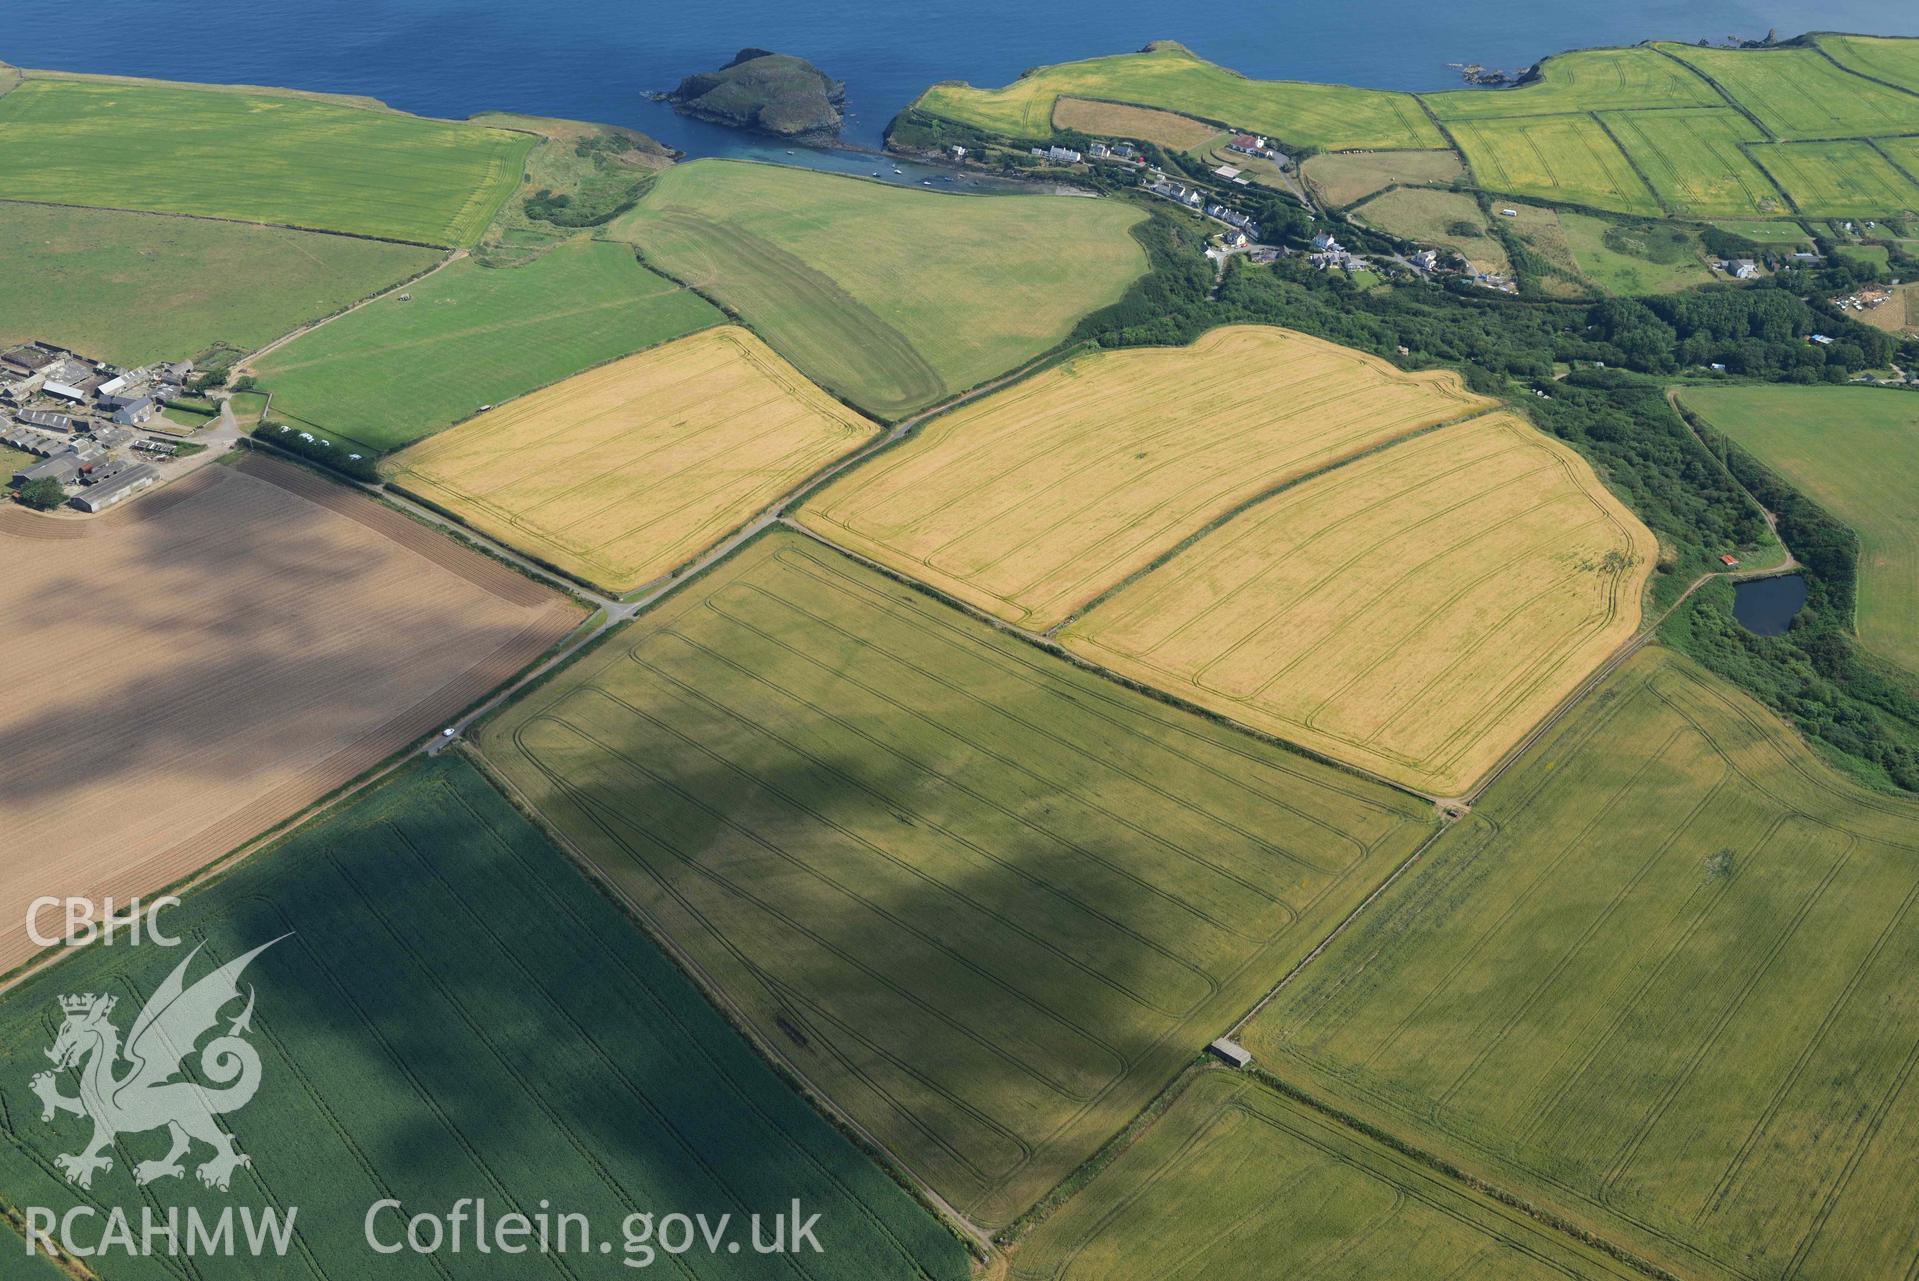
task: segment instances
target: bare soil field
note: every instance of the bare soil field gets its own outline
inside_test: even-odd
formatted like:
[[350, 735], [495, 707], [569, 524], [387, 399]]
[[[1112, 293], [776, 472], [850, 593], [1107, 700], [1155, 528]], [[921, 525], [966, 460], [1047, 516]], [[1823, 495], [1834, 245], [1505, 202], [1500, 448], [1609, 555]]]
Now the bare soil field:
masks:
[[1492, 407], [1449, 372], [1404, 373], [1378, 358], [1290, 331], [1264, 325], [1212, 330], [1187, 347], [1130, 349], [1082, 356], [927, 423], [915, 438], [831, 485], [801, 510], [800, 519], [829, 538], [1019, 625], [1050, 628], [1228, 512], [1266, 490], [1427, 427]]
[[317, 800], [430, 730], [542, 653], [579, 621], [575, 605], [393, 511], [284, 463], [252, 458], [235, 467], [212, 467], [98, 520], [55, 520], [0, 508], [0, 552], [9, 566], [0, 593], [0, 663], [21, 678], [0, 716], [0, 823], [9, 857], [0, 868], [0, 973], [31, 958], [24, 917], [30, 900], [43, 895], [125, 898], [169, 885]]
[[630, 590], [689, 559], [818, 469], [871, 438], [877, 426], [815, 387], [750, 332], [730, 326], [696, 334], [566, 380], [412, 447], [393, 460], [395, 483], [475, 527], [573, 576], [613, 592]]
[[1638, 627], [1641, 591], [1657, 551], [1654, 537], [1605, 489], [1581, 457], [1512, 414], [1499, 413], [1442, 429], [1318, 476], [1254, 506], [1111, 597], [1060, 633], [1068, 648], [1121, 673], [1425, 793], [1462, 793]]

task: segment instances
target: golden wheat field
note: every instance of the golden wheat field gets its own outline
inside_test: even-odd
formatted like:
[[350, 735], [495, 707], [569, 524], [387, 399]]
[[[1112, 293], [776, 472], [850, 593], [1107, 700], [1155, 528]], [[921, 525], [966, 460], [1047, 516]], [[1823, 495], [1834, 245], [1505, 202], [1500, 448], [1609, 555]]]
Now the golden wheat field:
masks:
[[1188, 347], [1134, 349], [1088, 354], [931, 421], [893, 452], [835, 482], [801, 510], [800, 520], [834, 542], [893, 567], [1011, 622], [1034, 629], [1051, 628], [1191, 536], [1272, 488], [1406, 435], [1490, 407], [1449, 372], [1406, 373], [1379, 359], [1291, 331], [1260, 325], [1213, 330]]
[[1641, 590], [1656, 554], [1655, 538], [1601, 485], [1582, 457], [1503, 411], [1441, 429], [1315, 477], [1251, 508], [1116, 594], [1060, 633], [1062, 644], [1090, 660], [1268, 732], [1432, 795], [1462, 794], [1639, 625]]
[[877, 426], [821, 391], [746, 330], [728, 325], [696, 334], [578, 375], [405, 450], [394, 461], [393, 483], [535, 558], [609, 591], [628, 591], [688, 560], [812, 473], [870, 438]]
[[1061, 96], [1054, 105], [1053, 123], [1056, 128], [1098, 135], [1149, 141], [1181, 151], [1193, 149], [1225, 134], [1219, 126], [1176, 113], [1155, 108]]

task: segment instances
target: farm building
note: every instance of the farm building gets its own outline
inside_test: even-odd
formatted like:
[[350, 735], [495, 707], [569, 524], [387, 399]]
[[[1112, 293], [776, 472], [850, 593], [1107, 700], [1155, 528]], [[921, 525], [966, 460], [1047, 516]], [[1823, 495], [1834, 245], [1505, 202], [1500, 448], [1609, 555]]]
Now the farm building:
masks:
[[1220, 1037], [1208, 1045], [1209, 1052], [1229, 1066], [1238, 1069], [1244, 1069], [1251, 1061], [1251, 1054], [1237, 1043], [1226, 1037]]
[[116, 424], [127, 427], [136, 427], [148, 422], [159, 410], [159, 403], [150, 397], [143, 397], [137, 400], [120, 406], [114, 411], [112, 421]]
[[25, 375], [36, 373], [59, 358], [59, 353], [32, 346], [27, 346], [10, 350], [0, 355], [0, 367]]
[[84, 403], [87, 397], [82, 389], [63, 382], [49, 381], [44, 384], [42, 391], [44, 395], [76, 403]]
[[148, 463], [127, 464], [112, 464], [117, 470], [106, 479], [94, 483], [70, 501], [71, 505], [83, 511], [94, 513], [107, 509], [157, 482], [159, 473]]
[[47, 431], [70, 432], [73, 428], [72, 424], [73, 420], [67, 415], [45, 411], [32, 410], [19, 413], [18, 420], [21, 424]]
[[61, 484], [68, 484], [78, 480], [82, 467], [82, 459], [77, 452], [70, 449], [52, 456], [14, 473], [14, 483], [23, 485], [50, 478]]

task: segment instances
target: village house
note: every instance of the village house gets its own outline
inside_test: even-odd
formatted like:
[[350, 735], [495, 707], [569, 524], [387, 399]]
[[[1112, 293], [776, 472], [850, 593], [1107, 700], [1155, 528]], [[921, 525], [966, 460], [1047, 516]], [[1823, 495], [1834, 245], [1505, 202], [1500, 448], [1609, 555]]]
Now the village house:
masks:
[[1031, 155], [1062, 164], [1079, 164], [1083, 158], [1081, 152], [1061, 146], [1054, 145], [1044, 149], [1037, 147], [1031, 148]]

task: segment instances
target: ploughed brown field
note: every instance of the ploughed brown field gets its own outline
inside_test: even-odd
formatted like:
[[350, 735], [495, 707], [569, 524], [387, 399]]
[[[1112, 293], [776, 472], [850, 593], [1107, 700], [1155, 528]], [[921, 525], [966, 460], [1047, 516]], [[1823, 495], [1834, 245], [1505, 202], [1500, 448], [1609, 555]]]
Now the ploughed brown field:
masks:
[[[285, 463], [253, 458], [235, 467], [213, 467], [95, 520], [61, 520], [0, 508], [0, 666], [12, 675], [0, 725], [0, 973], [31, 958], [27, 906], [40, 895], [126, 898], [156, 892], [308, 806], [432, 729], [541, 654], [578, 622], [578, 609], [564, 598], [400, 515]], [[54, 912], [41, 918], [42, 933], [58, 932]]]

